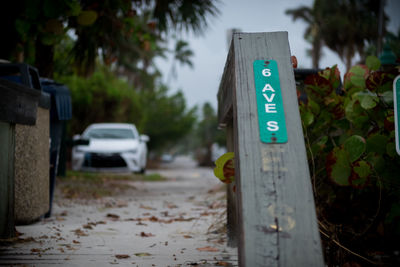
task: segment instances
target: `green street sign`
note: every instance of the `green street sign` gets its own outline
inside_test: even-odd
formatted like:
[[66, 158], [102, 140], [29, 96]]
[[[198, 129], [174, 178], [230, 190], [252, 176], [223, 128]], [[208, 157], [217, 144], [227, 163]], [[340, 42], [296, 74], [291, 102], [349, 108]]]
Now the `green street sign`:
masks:
[[396, 146], [396, 150], [399, 155], [400, 155], [400, 75], [395, 78], [393, 85], [394, 106], [395, 122], [395, 132]]
[[288, 141], [284, 109], [283, 104], [277, 62], [274, 60], [254, 60], [253, 65], [257, 105], [259, 125], [260, 137], [261, 141], [265, 143], [285, 143]]

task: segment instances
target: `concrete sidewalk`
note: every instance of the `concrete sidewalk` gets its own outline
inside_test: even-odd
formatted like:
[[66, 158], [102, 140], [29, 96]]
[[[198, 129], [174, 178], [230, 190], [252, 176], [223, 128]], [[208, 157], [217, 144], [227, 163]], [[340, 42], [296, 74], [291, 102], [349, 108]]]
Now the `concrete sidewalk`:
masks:
[[124, 181], [123, 186], [130, 188], [118, 196], [102, 198], [95, 200], [68, 199], [62, 198], [60, 191], [56, 196], [53, 215], [50, 219], [40, 221], [31, 225], [17, 227], [18, 232], [22, 233], [18, 241], [8, 245], [0, 244], [0, 265], [19, 266], [106, 266], [110, 265], [133, 266], [237, 266], [237, 250], [226, 246], [226, 235], [223, 230], [226, 216], [225, 193], [221, 184], [213, 175], [210, 168], [197, 168], [189, 158], [178, 158], [175, 163], [156, 172], [168, 178], [165, 182], [146, 182]]

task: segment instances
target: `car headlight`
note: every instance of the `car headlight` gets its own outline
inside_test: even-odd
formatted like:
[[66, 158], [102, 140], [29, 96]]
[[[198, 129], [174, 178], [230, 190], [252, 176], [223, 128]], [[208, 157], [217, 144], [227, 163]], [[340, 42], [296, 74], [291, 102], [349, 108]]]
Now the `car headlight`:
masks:
[[128, 153], [133, 153], [133, 154], [137, 153], [137, 149], [132, 149], [125, 151]]

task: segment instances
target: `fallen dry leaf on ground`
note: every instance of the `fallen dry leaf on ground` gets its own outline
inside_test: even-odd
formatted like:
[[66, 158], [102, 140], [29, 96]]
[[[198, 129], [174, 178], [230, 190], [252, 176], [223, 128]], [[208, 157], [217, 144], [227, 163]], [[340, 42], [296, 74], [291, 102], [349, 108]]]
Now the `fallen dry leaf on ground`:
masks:
[[140, 257], [148, 256], [152, 256], [152, 254], [144, 252], [140, 253], [136, 253], [133, 255]]
[[173, 203], [169, 202], [164, 202], [164, 206], [165, 206], [170, 209], [174, 209], [179, 207]]
[[128, 207], [128, 202], [123, 200], [110, 200], [108, 201], [103, 205], [107, 208], [111, 208], [116, 207], [120, 208], [124, 207]]
[[220, 213], [218, 212], [208, 212], [206, 211], [202, 213], [201, 212], [200, 216], [210, 216], [213, 215], [211, 216], [217, 215]]
[[193, 238], [193, 237], [189, 235], [185, 235], [182, 237], [189, 239], [189, 238]]
[[121, 217], [120, 216], [116, 214], [108, 213], [106, 216], [106, 217], [111, 219], [113, 220], [117, 220]]
[[211, 252], [218, 252], [219, 250], [219, 249], [214, 247], [208, 246], [200, 248], [195, 248], [200, 251]]
[[191, 221], [197, 219], [193, 217], [187, 218], [179, 217], [181, 218], [177, 218], [173, 219], [174, 221], [183, 222]]
[[70, 231], [76, 234], [75, 235], [79, 236], [77, 237], [84, 236], [88, 236], [88, 234], [84, 232], [79, 228], [75, 230]]
[[221, 208], [225, 207], [227, 205], [223, 202], [219, 201], [216, 201], [214, 202], [208, 206], [210, 209], [214, 209]]
[[118, 259], [123, 259], [130, 258], [130, 256], [126, 254], [118, 254], [114, 256]]
[[65, 210], [58, 215], [60, 216], [67, 216], [68, 215], [68, 211]]
[[151, 233], [148, 233], [142, 232], [140, 234], [141, 237], [151, 237], [156, 236]]
[[157, 210], [155, 208], [148, 206], [142, 205], [142, 203], [139, 207], [139, 208], [149, 210]]
[[88, 224], [86, 224], [82, 226], [84, 229], [89, 229], [89, 230], [93, 229], [92, 225]]

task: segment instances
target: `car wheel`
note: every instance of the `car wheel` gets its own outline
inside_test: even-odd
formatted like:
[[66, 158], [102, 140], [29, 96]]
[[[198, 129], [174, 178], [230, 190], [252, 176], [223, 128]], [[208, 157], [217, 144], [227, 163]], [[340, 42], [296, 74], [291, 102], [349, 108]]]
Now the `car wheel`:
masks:
[[141, 174], [145, 174], [146, 170], [147, 169], [143, 168], [138, 172]]

